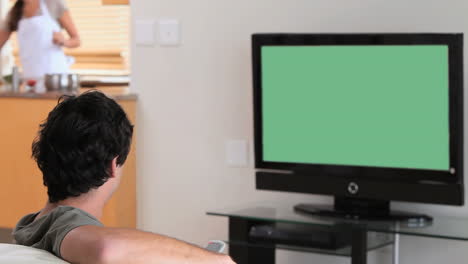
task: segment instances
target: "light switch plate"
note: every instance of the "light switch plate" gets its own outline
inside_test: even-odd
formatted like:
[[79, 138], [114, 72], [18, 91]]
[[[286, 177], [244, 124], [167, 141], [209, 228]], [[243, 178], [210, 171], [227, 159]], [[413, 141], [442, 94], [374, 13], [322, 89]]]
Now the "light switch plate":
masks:
[[140, 19], [135, 21], [135, 40], [137, 45], [143, 45], [150, 46], [155, 45], [156, 40], [155, 39], [155, 28], [156, 20], [152, 19]]
[[248, 166], [248, 145], [247, 140], [228, 140], [226, 143], [226, 162], [228, 166], [233, 167], [244, 167]]
[[158, 22], [158, 41], [161, 46], [175, 46], [180, 45], [180, 38], [181, 40], [180, 33], [180, 24], [178, 20], [176, 19], [160, 19]]

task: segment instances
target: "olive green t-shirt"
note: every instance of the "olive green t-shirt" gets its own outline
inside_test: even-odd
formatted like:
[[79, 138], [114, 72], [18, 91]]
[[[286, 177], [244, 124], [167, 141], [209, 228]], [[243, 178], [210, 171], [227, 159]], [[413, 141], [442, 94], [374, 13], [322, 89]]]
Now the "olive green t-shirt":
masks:
[[48, 251], [60, 258], [62, 258], [60, 251], [61, 244], [65, 236], [72, 230], [78, 227], [88, 225], [103, 226], [101, 222], [91, 215], [80, 209], [68, 206], [59, 206], [47, 214], [35, 220], [35, 219], [39, 212], [24, 216], [17, 224], [13, 232], [13, 236], [17, 244], [36, 248]]

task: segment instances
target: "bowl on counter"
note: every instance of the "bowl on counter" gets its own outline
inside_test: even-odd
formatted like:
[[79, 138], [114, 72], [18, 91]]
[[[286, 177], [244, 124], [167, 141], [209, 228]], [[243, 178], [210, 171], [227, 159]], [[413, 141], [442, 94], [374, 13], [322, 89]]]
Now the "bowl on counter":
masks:
[[79, 90], [80, 86], [80, 76], [77, 74], [46, 74], [44, 78], [44, 83], [46, 90], [46, 91], [65, 92], [76, 92]]

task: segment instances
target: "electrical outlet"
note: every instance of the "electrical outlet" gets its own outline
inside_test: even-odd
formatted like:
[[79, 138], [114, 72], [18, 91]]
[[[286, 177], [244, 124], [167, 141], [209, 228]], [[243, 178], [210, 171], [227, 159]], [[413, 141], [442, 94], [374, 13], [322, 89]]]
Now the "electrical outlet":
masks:
[[158, 41], [161, 46], [176, 46], [180, 44], [180, 24], [178, 20], [174, 19], [162, 19], [158, 21]]
[[226, 162], [228, 166], [233, 167], [247, 167], [248, 165], [248, 145], [247, 140], [228, 140], [226, 143]]

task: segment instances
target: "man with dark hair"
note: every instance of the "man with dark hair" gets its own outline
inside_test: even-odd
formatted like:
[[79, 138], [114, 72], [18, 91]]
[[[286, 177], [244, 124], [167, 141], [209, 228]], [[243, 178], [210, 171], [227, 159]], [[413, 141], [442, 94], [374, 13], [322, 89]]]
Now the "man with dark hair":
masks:
[[133, 128], [124, 111], [116, 102], [96, 90], [77, 96], [67, 96], [60, 99], [59, 104], [50, 112], [46, 121], [40, 125], [40, 131], [32, 146], [33, 156], [43, 174], [43, 181], [48, 191], [49, 200], [41, 211], [24, 216], [18, 223], [13, 233], [15, 240], [19, 244], [46, 250], [69, 262], [76, 263], [156, 263], [173, 264], [186, 263], [229, 264], [233, 263], [228, 256], [212, 253], [205, 250], [168, 237], [131, 229], [105, 228], [98, 219], [102, 216], [103, 207], [118, 187], [122, 173], [122, 168], [129, 152]]

